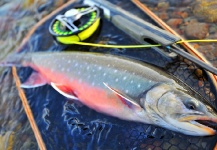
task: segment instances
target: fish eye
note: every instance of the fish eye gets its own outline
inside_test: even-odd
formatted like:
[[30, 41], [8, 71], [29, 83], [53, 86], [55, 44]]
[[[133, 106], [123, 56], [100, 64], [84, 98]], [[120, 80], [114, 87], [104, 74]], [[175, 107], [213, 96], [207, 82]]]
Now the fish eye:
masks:
[[186, 105], [187, 108], [191, 110], [196, 110], [196, 106], [192, 103], [190, 103]]
[[191, 99], [186, 99], [186, 101], [184, 101], [184, 104], [187, 109], [193, 110], [197, 110], [199, 106], [200, 105], [196, 103]]

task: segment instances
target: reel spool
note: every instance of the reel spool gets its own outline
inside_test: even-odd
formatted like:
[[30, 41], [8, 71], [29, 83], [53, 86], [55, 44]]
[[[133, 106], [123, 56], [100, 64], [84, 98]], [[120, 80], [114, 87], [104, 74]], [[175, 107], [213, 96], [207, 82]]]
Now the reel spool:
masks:
[[88, 38], [98, 29], [100, 22], [100, 17], [99, 13], [100, 13], [99, 9], [95, 6], [90, 7], [88, 6], [82, 6], [80, 7], [76, 7], [67, 11], [62, 15], [58, 15], [51, 23], [49, 27], [49, 31], [58, 42], [64, 44], [72, 44], [74, 40], [75, 42], [82, 41]]

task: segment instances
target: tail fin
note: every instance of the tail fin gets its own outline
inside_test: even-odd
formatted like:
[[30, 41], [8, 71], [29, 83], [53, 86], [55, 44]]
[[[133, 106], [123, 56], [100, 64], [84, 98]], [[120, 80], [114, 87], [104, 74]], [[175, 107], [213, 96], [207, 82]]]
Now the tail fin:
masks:
[[31, 61], [31, 55], [28, 53], [12, 53], [14, 54], [9, 54], [4, 60], [0, 62], [0, 66], [6, 67], [7, 66], [15, 66], [19, 67], [24, 66], [28, 66]]

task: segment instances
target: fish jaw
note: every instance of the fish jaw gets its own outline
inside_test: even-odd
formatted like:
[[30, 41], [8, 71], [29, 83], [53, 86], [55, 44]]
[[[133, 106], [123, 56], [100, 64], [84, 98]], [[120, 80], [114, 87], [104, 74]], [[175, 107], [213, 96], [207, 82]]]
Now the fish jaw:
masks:
[[216, 132], [217, 131], [212, 128], [201, 123], [199, 122], [202, 121], [209, 121], [214, 123], [217, 124], [217, 117], [213, 115], [212, 116], [198, 115], [187, 115], [185, 116], [181, 116], [177, 119], [179, 123], [180, 122], [183, 122], [181, 123], [186, 124], [186, 127], [191, 126], [191, 128], [194, 128], [198, 135], [205, 136], [214, 135]]
[[[190, 110], [185, 108], [183, 113], [173, 115], [172, 114], [170, 118], [169, 116], [167, 120], [171, 120], [169, 122], [174, 126], [178, 127], [179, 130], [181, 130], [181, 132], [187, 134], [187, 135], [198, 136], [209, 136], [214, 135], [216, 134], [216, 130], [212, 128], [216, 128], [217, 122], [217, 117], [216, 113], [212, 110], [210, 111], [211, 108], [208, 109], [203, 111], [195, 110]], [[214, 124], [214, 126], [209, 126], [208, 122]]]
[[183, 118], [179, 120], [173, 119], [168, 117], [167, 120], [169, 123], [170, 121], [170, 130], [173, 129], [174, 131], [183, 133], [187, 135], [196, 136], [209, 136], [217, 134], [215, 133], [217, 132], [213, 129], [207, 126], [200, 123], [195, 120], [181, 121], [182, 120], [186, 120]]

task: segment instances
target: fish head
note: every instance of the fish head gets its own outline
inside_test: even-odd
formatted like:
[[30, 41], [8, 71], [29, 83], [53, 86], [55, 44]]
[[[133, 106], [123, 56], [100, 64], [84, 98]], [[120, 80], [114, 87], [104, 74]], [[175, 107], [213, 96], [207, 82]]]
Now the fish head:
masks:
[[210, 106], [186, 93], [183, 89], [177, 88], [173, 85], [162, 84], [154, 88], [148, 92], [142, 102], [145, 108], [154, 124], [161, 126], [168, 129], [188, 135], [197, 136], [205, 136], [214, 135], [216, 132], [214, 128], [217, 126], [217, 113]]

